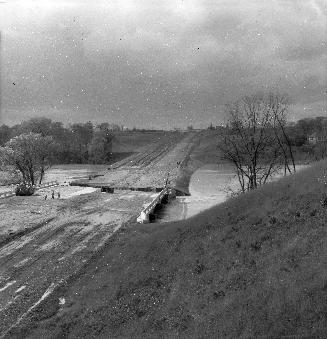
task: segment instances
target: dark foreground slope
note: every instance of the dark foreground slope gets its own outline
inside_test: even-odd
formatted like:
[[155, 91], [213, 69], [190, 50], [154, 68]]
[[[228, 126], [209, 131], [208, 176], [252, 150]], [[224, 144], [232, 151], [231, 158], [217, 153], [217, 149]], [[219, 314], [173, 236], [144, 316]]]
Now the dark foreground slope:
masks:
[[[270, 337], [324, 337], [327, 332], [327, 189], [326, 185], [327, 163], [323, 162], [312, 168], [225, 203], [188, 220], [164, 225], [131, 225], [116, 235], [101, 254], [88, 264], [80, 274], [51, 296], [48, 301], [33, 312], [32, 319], [23, 323], [11, 336], [83, 338], [101, 337], [105, 338], [120, 337], [195, 337], [231, 338]], [[65, 304], [59, 307], [59, 298], [65, 298]]]

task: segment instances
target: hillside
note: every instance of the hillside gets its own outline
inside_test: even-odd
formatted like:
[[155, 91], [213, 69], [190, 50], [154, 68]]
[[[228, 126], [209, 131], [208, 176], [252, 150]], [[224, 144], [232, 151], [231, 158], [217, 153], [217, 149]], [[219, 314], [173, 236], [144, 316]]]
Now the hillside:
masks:
[[147, 152], [149, 148], [153, 147], [154, 148], [160, 145], [169, 142], [174, 139], [183, 137], [184, 133], [169, 131], [159, 131], [135, 131], [113, 132], [113, 136], [112, 151], [109, 163], [107, 163], [111, 165], [115, 165], [120, 162], [126, 162], [130, 156], [137, 157], [142, 154]]
[[[136, 153], [111, 165], [99, 175], [94, 178], [75, 181], [74, 185], [83, 185], [100, 187], [109, 185], [114, 188], [127, 189], [157, 190], [165, 186], [168, 179], [170, 184], [175, 187], [176, 180], [182, 174], [180, 170], [184, 163], [186, 158], [188, 158], [201, 139], [201, 135], [196, 132], [179, 133], [169, 132], [156, 139], [152, 139], [152, 143], [149, 143], [145, 149], [141, 152]], [[185, 191], [181, 191], [187, 194], [188, 188], [187, 184]], [[132, 145], [130, 140], [130, 146]]]
[[[314, 167], [222, 204], [188, 220], [167, 224], [130, 225], [116, 234], [100, 255], [94, 258], [81, 272], [53, 294], [40, 308], [35, 310], [30, 321], [22, 324], [10, 337], [26, 335], [32, 338], [49, 337], [67, 337], [71, 338], [112, 337], [218, 337], [241, 338], [258, 337], [323, 337], [327, 330], [326, 305], [327, 274], [325, 269], [327, 257], [327, 231], [325, 223], [327, 217], [326, 162], [321, 162]], [[59, 307], [58, 298], [65, 298], [65, 304]]]
[[176, 132], [166, 131], [125, 131], [123, 132], [113, 132], [114, 137], [112, 149], [113, 152], [122, 153], [137, 152], [141, 152], [145, 150], [149, 145], [154, 144], [175, 135], [180, 133]]

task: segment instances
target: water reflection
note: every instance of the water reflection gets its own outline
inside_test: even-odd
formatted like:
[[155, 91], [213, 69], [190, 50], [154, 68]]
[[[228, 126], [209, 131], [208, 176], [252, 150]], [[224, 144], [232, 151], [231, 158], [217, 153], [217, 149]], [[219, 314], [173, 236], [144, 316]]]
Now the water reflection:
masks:
[[238, 186], [237, 178], [232, 167], [228, 165], [207, 165], [197, 170], [192, 176], [190, 180], [189, 189], [191, 196], [178, 197], [157, 214], [157, 222], [165, 222], [186, 219], [202, 211], [225, 201], [232, 190], [237, 190]]

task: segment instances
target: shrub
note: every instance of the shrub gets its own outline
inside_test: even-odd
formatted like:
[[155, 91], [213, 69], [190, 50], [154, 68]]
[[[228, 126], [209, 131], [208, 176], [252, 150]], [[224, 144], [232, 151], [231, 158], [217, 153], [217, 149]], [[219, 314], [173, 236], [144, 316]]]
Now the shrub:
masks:
[[35, 190], [35, 185], [28, 184], [27, 182], [23, 182], [19, 184], [18, 184], [15, 190], [16, 197], [17, 196], [30, 196], [34, 194]]

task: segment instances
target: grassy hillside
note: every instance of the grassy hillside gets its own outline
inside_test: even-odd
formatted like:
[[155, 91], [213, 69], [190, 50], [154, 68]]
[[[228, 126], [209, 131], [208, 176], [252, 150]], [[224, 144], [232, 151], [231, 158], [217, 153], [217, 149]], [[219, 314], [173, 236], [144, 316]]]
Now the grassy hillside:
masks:
[[[327, 227], [327, 162], [321, 162], [314, 167], [229, 201], [188, 220], [167, 224], [131, 225], [116, 235], [101, 254], [85, 267], [82, 272], [54, 294], [41, 309], [34, 312], [32, 320], [11, 336], [28, 335], [33, 338], [48, 337], [101, 338], [124, 337], [148, 338], [163, 337], [221, 338], [280, 337], [324, 337], [327, 330]], [[61, 296], [67, 300], [65, 306], [59, 309], [58, 300]]]

